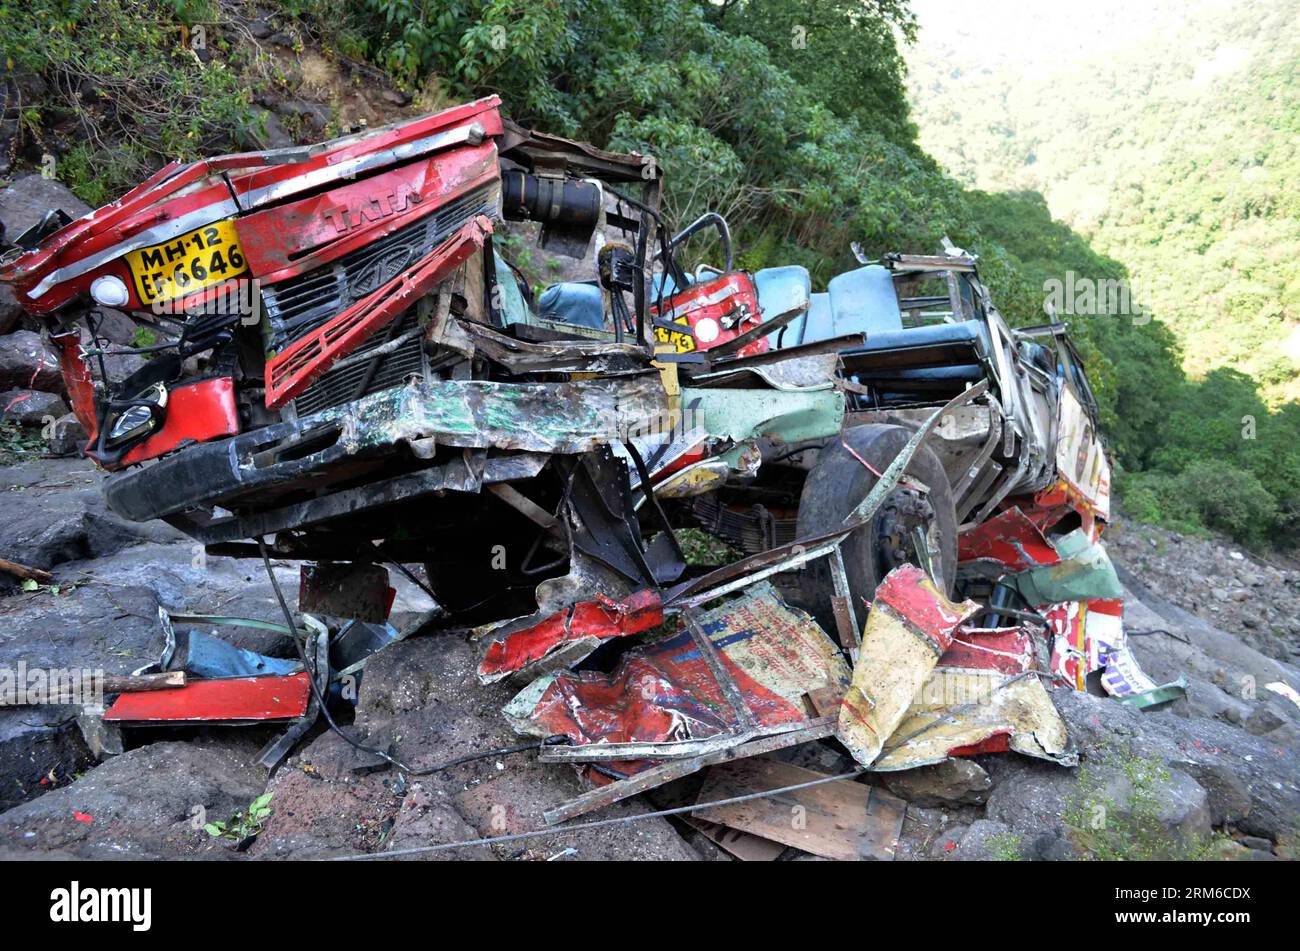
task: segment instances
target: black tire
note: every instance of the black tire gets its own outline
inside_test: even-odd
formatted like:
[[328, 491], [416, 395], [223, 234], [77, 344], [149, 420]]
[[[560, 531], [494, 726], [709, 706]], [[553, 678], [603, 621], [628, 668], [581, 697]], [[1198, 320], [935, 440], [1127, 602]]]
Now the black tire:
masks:
[[[821, 450], [817, 464], [810, 473], [802, 490], [797, 525], [800, 539], [833, 531], [878, 482], [877, 478], [844, 444], [882, 474], [911, 437], [912, 431], [904, 427], [870, 423], [848, 429]], [[905, 471], [930, 488], [926, 499], [933, 514], [927, 522], [938, 556], [935, 563], [941, 587], [950, 595], [956, 572], [957, 529], [955, 508], [948, 479], [935, 454], [923, 445]], [[859, 628], [865, 620], [864, 601], [872, 600], [876, 586], [892, 566], [881, 554], [881, 539], [889, 514], [882, 509], [870, 523], [848, 536], [841, 548]], [[805, 606], [832, 634], [836, 631], [831, 600], [834, 590], [827, 559], [818, 559], [802, 572], [800, 588]], [[906, 499], [906, 493], [896, 490], [886, 501], [887, 509]]]

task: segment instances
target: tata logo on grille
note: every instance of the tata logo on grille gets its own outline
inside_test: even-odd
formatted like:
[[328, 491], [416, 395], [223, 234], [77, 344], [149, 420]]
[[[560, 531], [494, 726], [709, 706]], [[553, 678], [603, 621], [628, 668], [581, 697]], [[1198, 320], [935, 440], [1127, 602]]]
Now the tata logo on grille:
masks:
[[323, 210], [322, 215], [333, 224], [338, 233], [344, 233], [370, 222], [406, 212], [412, 205], [420, 203], [423, 199], [420, 193], [406, 186], [401, 186], [395, 191], [390, 191], [344, 204], [336, 205]]
[[349, 280], [349, 296], [354, 300], [369, 294], [386, 284], [402, 272], [415, 256], [416, 250], [412, 245], [402, 245], [387, 251], [365, 264], [361, 270]]

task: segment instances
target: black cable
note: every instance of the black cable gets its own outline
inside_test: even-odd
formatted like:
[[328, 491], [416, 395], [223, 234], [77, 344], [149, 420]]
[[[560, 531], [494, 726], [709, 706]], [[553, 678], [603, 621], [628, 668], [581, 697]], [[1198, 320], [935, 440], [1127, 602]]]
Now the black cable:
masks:
[[[318, 705], [330, 729], [355, 749], [369, 755], [378, 756], [408, 775], [419, 776], [431, 775], [451, 767], [476, 760], [528, 751], [569, 741], [567, 737], [557, 736], [514, 746], [471, 753], [428, 768], [416, 769], [407, 766], [395, 757], [380, 749], [369, 747], [355, 740], [342, 730], [334, 720], [313, 671], [315, 666], [309, 663], [303, 643], [294, 635], [293, 640]], [[297, 627], [272, 568], [263, 537], [257, 535], [256, 542], [275, 594], [290, 631], [297, 631]]]

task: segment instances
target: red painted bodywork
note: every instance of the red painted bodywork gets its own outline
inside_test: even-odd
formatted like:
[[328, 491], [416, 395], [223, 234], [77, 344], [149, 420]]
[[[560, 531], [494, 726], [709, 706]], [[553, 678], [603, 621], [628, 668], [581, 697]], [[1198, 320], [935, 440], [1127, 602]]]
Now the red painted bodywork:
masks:
[[194, 681], [176, 689], [123, 693], [103, 715], [104, 721], [146, 723], [222, 721], [257, 721], [295, 719], [305, 715], [311, 689], [307, 673], [285, 676], [264, 676]]
[[955, 631], [966, 616], [951, 613], [947, 608], [948, 602], [936, 590], [923, 571], [914, 565], [904, 564], [890, 571], [876, 589], [874, 596], [876, 602], [888, 605], [914, 630], [931, 641], [940, 655], [949, 648]]
[[73, 332], [54, 336], [51, 340], [58, 352], [61, 372], [74, 414], [88, 434], [92, 444], [97, 436], [97, 424], [93, 383], [89, 367], [81, 353], [80, 333]]
[[315, 330], [297, 339], [266, 363], [266, 405], [271, 408], [282, 406], [338, 361], [409, 307], [415, 300], [446, 279], [482, 246], [492, 231], [492, 222], [480, 215], [441, 245], [417, 267], [400, 275], [337, 315]]
[[1018, 508], [1011, 508], [961, 534], [958, 545], [958, 562], [967, 562], [979, 559], [992, 559], [1009, 570], [1016, 571], [1059, 563], [1059, 555], [1038, 526]]
[[235, 220], [240, 245], [254, 275], [265, 285], [314, 269], [438, 210], [461, 196], [496, 179], [499, 173], [495, 145], [489, 140], [478, 146], [462, 146], [357, 182], [353, 182], [292, 202], [255, 212]]
[[[713, 340], [706, 342], [697, 338], [696, 345], [701, 350], [711, 349], [729, 341], [760, 324], [761, 316], [756, 289], [750, 274], [738, 270], [714, 279], [695, 284], [686, 290], [663, 301], [663, 312], [667, 320], [686, 323], [693, 331], [702, 319], [711, 318], [718, 322], [721, 333]], [[764, 336], [737, 351], [738, 356], [748, 356], [764, 352], [769, 348]], [[649, 311], [657, 318], [660, 312], [653, 304]]]
[[491, 677], [516, 672], [541, 659], [564, 642], [582, 638], [595, 637], [601, 640], [638, 633], [655, 627], [663, 622], [662, 602], [658, 592], [643, 590], [632, 594], [622, 601], [605, 600], [580, 602], [557, 611], [536, 624], [511, 633], [490, 644], [479, 667], [480, 677]]
[[[256, 152], [215, 157], [188, 164], [170, 163], [122, 198], [82, 216], [0, 270], [0, 281], [13, 284], [25, 309], [34, 314], [52, 313], [87, 290], [95, 277], [114, 273], [126, 280], [131, 297], [123, 309], [137, 310], [143, 307], [119, 257], [131, 250], [130, 240], [144, 230], [208, 208], [217, 209], [211, 221], [251, 215], [259, 209], [334, 182], [350, 182], [345, 163], [476, 123], [482, 127], [485, 143], [503, 134], [498, 97], [492, 96], [420, 119], [310, 148], [289, 151], [304, 157], [299, 161], [286, 161], [284, 154]], [[60, 268], [66, 268], [120, 245], [109, 261], [85, 273], [55, 284], [38, 297], [29, 296], [43, 278]], [[308, 270], [320, 262], [310, 259], [276, 271], [276, 280]], [[260, 191], [274, 185], [279, 191], [269, 196]], [[229, 203], [229, 214], [218, 211]], [[196, 220], [188, 231], [204, 222]], [[391, 155], [394, 164], [402, 160]]]
[[[247, 268], [241, 276], [266, 287], [307, 273], [427, 215], [500, 177], [495, 142], [504, 133], [497, 97], [490, 97], [416, 120], [306, 148], [223, 156], [187, 164], [171, 163], [117, 201], [86, 214], [0, 269], [0, 281], [11, 284], [24, 308], [34, 315], [51, 314], [85, 294], [96, 277], [115, 276], [127, 287], [126, 311], [149, 311], [127, 265], [126, 255], [225, 220], [232, 222]], [[267, 365], [267, 406], [280, 407], [475, 252], [492, 229], [488, 219], [482, 217], [438, 247], [423, 261], [402, 262], [405, 275], [374, 291], [304, 339], [294, 341]], [[188, 440], [203, 441], [239, 432], [230, 380], [173, 389], [163, 430], [129, 452], [114, 468], [154, 458]], [[94, 440], [97, 413], [91, 367], [80, 354], [80, 339], [76, 333], [58, 341], [61, 368], [78, 418]], [[172, 311], [195, 307], [229, 291], [230, 280], [168, 302]]]
[[948, 648], [940, 658], [937, 666], [969, 669], [996, 670], [1010, 674], [1018, 674], [1034, 668], [1034, 647], [1031, 635], [1020, 627], [989, 629], [976, 629], [963, 627], [956, 632]]
[[[548, 733], [568, 735], [576, 744], [635, 742], [665, 742], [734, 732], [742, 727], [690, 634], [685, 632], [625, 655], [614, 674], [559, 671], [531, 712], [534, 725]], [[759, 683], [721, 649], [718, 656], [735, 682], [747, 708], [761, 729], [807, 721], [805, 710]], [[654, 764], [649, 760], [606, 762], [601, 768], [612, 774], [625, 777]]]
[[174, 450], [186, 441], [201, 442], [239, 433], [240, 428], [234, 393], [234, 380], [229, 377], [220, 377], [170, 388], [163, 427], [156, 433], [130, 449], [118, 464], [104, 466], [110, 469], [120, 468], [158, 457]]

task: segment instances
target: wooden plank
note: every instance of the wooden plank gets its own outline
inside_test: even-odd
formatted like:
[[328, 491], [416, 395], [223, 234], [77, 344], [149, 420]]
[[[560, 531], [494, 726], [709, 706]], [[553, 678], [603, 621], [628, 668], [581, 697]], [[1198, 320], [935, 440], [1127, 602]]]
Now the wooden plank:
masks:
[[859, 858], [890, 862], [894, 859], [906, 812], [906, 802], [878, 787], [872, 787], [867, 813], [867, 833], [861, 841], [864, 848]]
[[785, 845], [739, 830], [692, 816], [686, 816], [685, 821], [720, 848], [742, 861], [775, 861], [786, 849]]
[[[734, 804], [697, 810], [691, 814], [826, 858], [849, 861], [878, 857], [887, 851], [891, 858], [898, 832], [890, 830], [889, 812], [883, 810], [876, 820], [868, 813], [872, 787], [852, 780], [841, 780]], [[817, 780], [824, 775], [768, 758], [752, 758], [711, 768], [697, 801], [720, 800]]]

